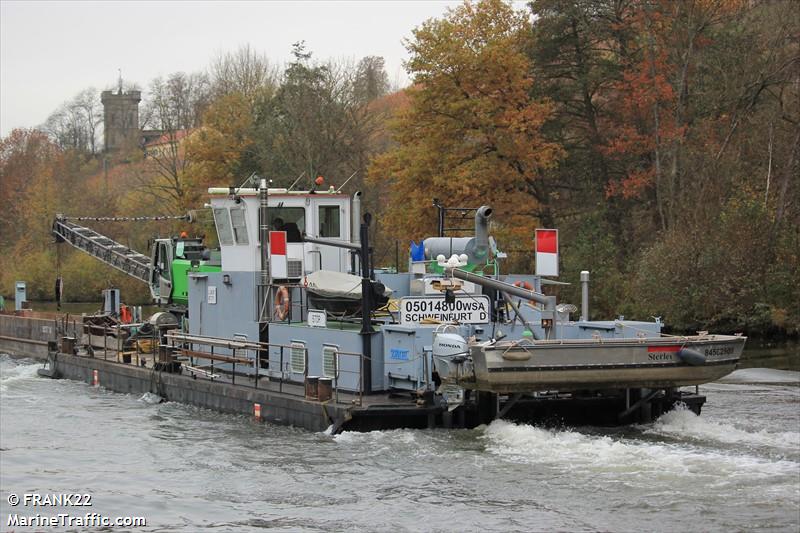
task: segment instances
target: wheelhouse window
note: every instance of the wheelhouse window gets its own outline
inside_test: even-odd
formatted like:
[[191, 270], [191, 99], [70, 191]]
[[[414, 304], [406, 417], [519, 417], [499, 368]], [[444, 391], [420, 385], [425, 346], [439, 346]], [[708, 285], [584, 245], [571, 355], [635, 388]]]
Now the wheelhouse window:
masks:
[[319, 206], [318, 216], [319, 222], [319, 236], [325, 238], [337, 238], [341, 237], [340, 226], [340, 209], [338, 205], [330, 206], [323, 206]]
[[214, 208], [213, 213], [219, 241], [220, 245], [233, 245], [233, 233], [227, 208]]
[[270, 230], [275, 231], [285, 231], [287, 235], [287, 242], [302, 242], [302, 235], [305, 231], [305, 208], [301, 207], [278, 207], [269, 209], [269, 222]]
[[236, 244], [245, 245], [249, 243], [248, 239], [245, 212], [244, 208], [230, 208], [231, 225], [232, 223], [233, 234]]

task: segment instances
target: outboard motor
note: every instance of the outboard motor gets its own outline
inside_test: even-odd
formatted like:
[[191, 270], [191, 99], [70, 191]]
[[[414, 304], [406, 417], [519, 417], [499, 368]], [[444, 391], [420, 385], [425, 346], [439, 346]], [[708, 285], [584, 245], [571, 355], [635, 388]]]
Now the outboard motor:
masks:
[[468, 355], [468, 343], [462, 336], [455, 333], [443, 333], [435, 332], [433, 342], [432, 353], [439, 376], [442, 380], [455, 379], [456, 375], [456, 368], [466, 360]]

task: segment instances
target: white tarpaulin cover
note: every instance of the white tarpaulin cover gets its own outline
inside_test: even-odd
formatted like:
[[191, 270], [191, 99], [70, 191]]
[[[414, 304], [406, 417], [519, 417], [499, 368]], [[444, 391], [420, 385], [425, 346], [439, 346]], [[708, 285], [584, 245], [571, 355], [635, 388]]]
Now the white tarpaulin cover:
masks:
[[[306, 275], [307, 289], [320, 296], [327, 297], [344, 298], [356, 300], [361, 298], [362, 293], [361, 288], [361, 278], [354, 275], [333, 271], [320, 270]], [[385, 287], [384, 296], [390, 297], [392, 293], [392, 289]]]

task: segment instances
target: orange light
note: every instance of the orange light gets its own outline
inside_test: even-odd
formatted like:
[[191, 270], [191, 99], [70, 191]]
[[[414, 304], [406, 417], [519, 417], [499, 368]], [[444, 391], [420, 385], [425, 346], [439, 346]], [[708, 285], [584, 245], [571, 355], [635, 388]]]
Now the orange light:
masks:
[[315, 181], [316, 185], [320, 186], [323, 185], [324, 181], [324, 177], [322, 176], [318, 176]]

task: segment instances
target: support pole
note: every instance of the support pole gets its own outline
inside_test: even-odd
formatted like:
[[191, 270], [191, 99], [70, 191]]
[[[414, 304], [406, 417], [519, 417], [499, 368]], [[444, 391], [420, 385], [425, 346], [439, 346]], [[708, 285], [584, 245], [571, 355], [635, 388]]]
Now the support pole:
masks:
[[361, 329], [363, 362], [362, 369], [362, 387], [363, 391], [369, 393], [371, 390], [371, 363], [372, 351], [371, 342], [373, 330], [370, 317], [371, 307], [371, 294], [372, 288], [370, 278], [370, 268], [369, 237], [368, 230], [371, 217], [367, 212], [360, 227], [360, 246], [361, 244], [360, 256], [362, 299], [362, 325]]
[[522, 393], [515, 393], [508, 400], [501, 411], [498, 413], [497, 418], [502, 419], [514, 405], [523, 397]]
[[589, 271], [583, 270], [580, 274], [580, 278], [582, 294], [581, 321], [585, 322], [589, 320], [589, 283], [590, 275]]
[[539, 340], [537, 335], [532, 326], [528, 321], [524, 319], [517, 304], [513, 300], [506, 292], [502, 292], [503, 297], [506, 302], [510, 305], [515, 313], [516, 317], [523, 325], [532, 335], [535, 340]]
[[[660, 389], [651, 390], [648, 394], [643, 392], [647, 390], [642, 388], [643, 397], [631, 406], [624, 411], [618, 415], [618, 420], [623, 422], [634, 412], [641, 407], [645, 406], [659, 394], [662, 393]], [[647, 422], [650, 420], [639, 420], [642, 422]]]
[[260, 265], [261, 269], [260, 284], [262, 288], [262, 293], [258, 308], [258, 322], [265, 321], [267, 312], [271, 281], [270, 279], [268, 247], [268, 233], [269, 229], [268, 216], [268, 188], [266, 179], [261, 179], [259, 189], [259, 234], [260, 256]]

